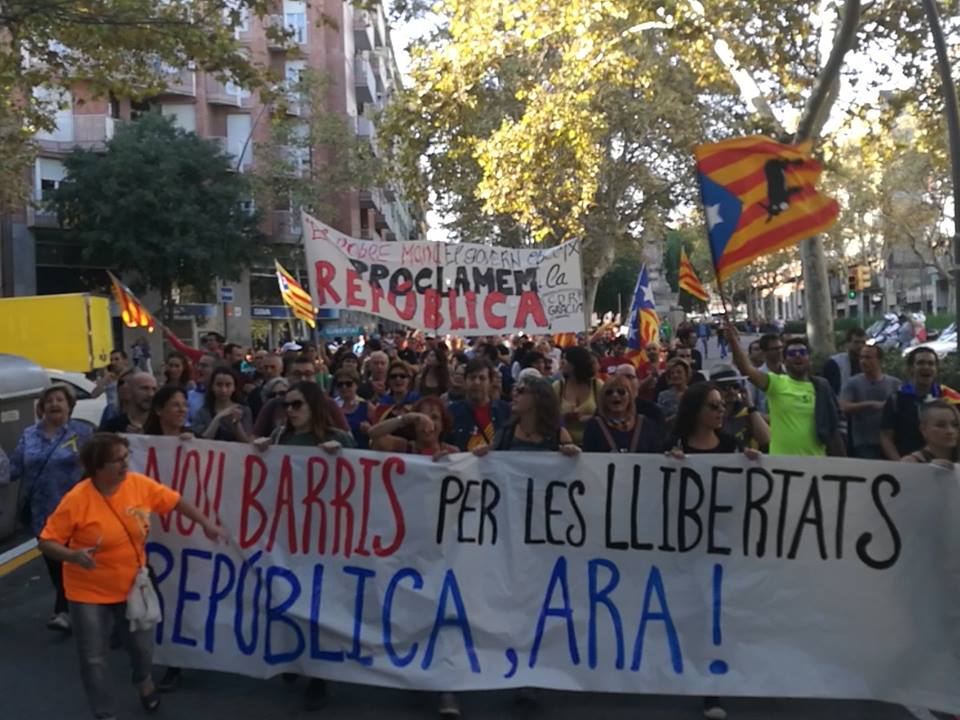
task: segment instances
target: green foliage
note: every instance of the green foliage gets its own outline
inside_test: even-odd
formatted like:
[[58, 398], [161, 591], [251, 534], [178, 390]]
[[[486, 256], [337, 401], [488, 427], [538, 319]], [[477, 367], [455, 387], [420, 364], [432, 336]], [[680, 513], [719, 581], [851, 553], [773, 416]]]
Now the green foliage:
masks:
[[[328, 75], [313, 69], [306, 69], [301, 74], [299, 81], [288, 89], [288, 93], [271, 120], [269, 140], [258, 145], [255, 181], [258, 207], [276, 207], [289, 201], [290, 207], [295, 211], [301, 208], [322, 221], [333, 223], [339, 218], [341, 194], [347, 191], [372, 187], [379, 176], [381, 164], [368, 141], [358, 136], [355, 128], [340, 113], [329, 111], [326, 106], [332, 84]], [[299, 114], [287, 114], [288, 109], [299, 108]]]
[[601, 316], [608, 311], [616, 312], [621, 311], [623, 319], [629, 314], [633, 299], [634, 292], [642, 263], [640, 256], [631, 256], [619, 257], [613, 268], [600, 280], [593, 310]]
[[[191, 66], [229, 78], [250, 89], [264, 86], [266, 70], [255, 66], [236, 40], [235, 30], [244, 17], [266, 15], [271, 5], [267, 0], [30, 0], [8, 0], [0, 5], [0, 97], [0, 200], [17, 200], [23, 193], [22, 173], [31, 164], [34, 153], [31, 137], [37, 130], [54, 128], [56, 105], [37, 96], [35, 90], [42, 87], [71, 88], [79, 84], [94, 97], [114, 96], [140, 98], [154, 94], [166, 85], [169, 69]], [[283, 31], [270, 29], [272, 35], [284, 35]]]
[[216, 145], [174, 126], [171, 119], [148, 113], [137, 121], [120, 127], [102, 155], [78, 150], [66, 159], [68, 175], [51, 200], [64, 225], [67, 238], [81, 243], [86, 259], [116, 271], [134, 271], [143, 286], [159, 290], [168, 321], [172, 313], [172, 294], [174, 287], [188, 286], [203, 294], [217, 277], [235, 278], [259, 257], [261, 240], [256, 217], [245, 211], [240, 203], [251, 196], [246, 178], [232, 170], [230, 158], [220, 152]]

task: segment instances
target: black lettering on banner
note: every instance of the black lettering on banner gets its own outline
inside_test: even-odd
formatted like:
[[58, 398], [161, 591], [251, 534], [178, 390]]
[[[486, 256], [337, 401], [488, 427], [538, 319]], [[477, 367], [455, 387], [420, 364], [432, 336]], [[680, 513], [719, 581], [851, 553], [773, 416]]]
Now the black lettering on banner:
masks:
[[[698, 511], [703, 503], [705, 493], [700, 475], [690, 468], [682, 467], [680, 471], [680, 489], [678, 513], [678, 548], [680, 552], [687, 552], [695, 548], [699, 543], [703, 534], [703, 524]], [[691, 483], [697, 488], [697, 499], [693, 506], [687, 506], [687, 490]], [[696, 527], [696, 539], [691, 542], [687, 542], [687, 520], [691, 520]]]
[[835, 557], [838, 561], [843, 558], [845, 519], [848, 492], [846, 487], [850, 483], [865, 483], [867, 478], [854, 476], [824, 475], [821, 479], [825, 482], [836, 482], [838, 487], [837, 514], [835, 524]]
[[626, 540], [612, 540], [612, 529], [613, 523], [612, 514], [614, 486], [616, 471], [615, 466], [612, 462], [607, 465], [607, 477], [605, 511], [605, 544], [608, 549], [625, 550], [629, 547]]
[[381, 281], [389, 277], [390, 272], [388, 267], [382, 264], [374, 264], [371, 268], [369, 281], [372, 286], [382, 290]]
[[[583, 496], [586, 491], [584, 483], [580, 480], [576, 480], [569, 485], [568, 490], [569, 500], [573, 511], [577, 517], [577, 524], [571, 523], [568, 527], [566, 535], [567, 543], [572, 546], [579, 547], [584, 544], [586, 537], [586, 522], [575, 496]], [[574, 536], [574, 531], [579, 528], [579, 536], [575, 541]]]
[[712, 468], [710, 497], [709, 499], [708, 516], [707, 539], [708, 543], [707, 552], [713, 554], [730, 555], [732, 551], [730, 547], [720, 546], [714, 542], [716, 515], [730, 513], [733, 509], [733, 505], [718, 505], [718, 478], [723, 474], [739, 475], [743, 473], [743, 468], [737, 467], [716, 467]]
[[864, 532], [857, 541], [856, 546], [857, 555], [868, 567], [879, 570], [884, 570], [893, 566], [899, 558], [901, 550], [901, 538], [898, 530], [887, 510], [880, 495], [880, 485], [888, 485], [890, 489], [890, 497], [894, 498], [899, 494], [901, 487], [900, 482], [893, 476], [886, 473], [875, 478], [871, 487], [871, 496], [875, 506], [889, 530], [892, 549], [890, 556], [885, 559], [877, 559], [868, 554], [868, 549], [873, 539], [873, 534], [869, 532]]
[[783, 546], [787, 512], [789, 501], [789, 491], [792, 477], [802, 477], [803, 473], [799, 471], [791, 471], [775, 469], [771, 471], [775, 474], [782, 477], [782, 488], [777, 530], [777, 537], [776, 558], [783, 558]]
[[[756, 556], [760, 558], [764, 557], [766, 549], [766, 541], [768, 529], [768, 517], [764, 506], [772, 496], [774, 486], [773, 479], [767, 471], [759, 467], [747, 468], [746, 479], [746, 504], [743, 523], [743, 557], [750, 557], [751, 519], [754, 513], [758, 514], [760, 527], [756, 547]], [[754, 494], [754, 479], [759, 476], [766, 481], [766, 491], [758, 498]]]
[[412, 292], [413, 278], [411, 271], [406, 268], [401, 267], [394, 272], [390, 277], [389, 288], [390, 292], [398, 296], [404, 296]]
[[822, 504], [820, 497], [818, 476], [812, 476], [810, 480], [807, 493], [794, 534], [787, 557], [795, 560], [801, 542], [805, 525], [811, 525], [816, 531], [818, 547], [821, 560], [828, 560], [826, 545]]
[[490, 267], [483, 269], [479, 267], [472, 267], [473, 290], [479, 293], [483, 292], [490, 293], [494, 292], [496, 288], [496, 281], [493, 268]]
[[653, 542], [640, 542], [638, 535], [638, 519], [640, 488], [641, 473], [642, 471], [640, 464], [635, 464], [633, 470], [633, 484], [631, 500], [631, 548], [637, 550], [653, 550]]
[[662, 544], [657, 548], [661, 551], [668, 552], [675, 552], [676, 548], [669, 543], [670, 532], [669, 531], [670, 524], [669, 520], [670, 516], [670, 488], [671, 480], [676, 468], [662, 466], [660, 469], [663, 477], [662, 486]]
[[526, 497], [525, 518], [524, 544], [545, 544], [546, 540], [542, 538], [537, 539], [532, 537], [532, 523], [534, 496], [533, 498], [534, 482], [533, 478], [528, 478], [527, 483]]

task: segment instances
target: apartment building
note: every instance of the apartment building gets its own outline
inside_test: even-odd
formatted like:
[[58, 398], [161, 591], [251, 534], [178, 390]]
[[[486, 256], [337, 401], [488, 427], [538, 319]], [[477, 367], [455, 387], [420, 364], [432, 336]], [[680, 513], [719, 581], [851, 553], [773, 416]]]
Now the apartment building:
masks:
[[[250, 56], [293, 84], [307, 67], [324, 72], [330, 77], [326, 111], [339, 114], [363, 141], [376, 141], [374, 118], [401, 84], [384, 6], [378, 5], [375, 10], [359, 9], [342, 0], [277, 0], [273, 13], [263, 19], [251, 18], [237, 29], [237, 39]], [[64, 158], [77, 147], [98, 150], [111, 138], [117, 125], [143, 112], [157, 111], [174, 118], [176, 125], [216, 142], [233, 158], [238, 172], [256, 172], [258, 146], [268, 138], [272, 108], [264, 105], [259, 94], [191, 68], [164, 68], [169, 79], [164, 92], [143, 102], [91, 98], [82, 85], [63, 92], [55, 131], [37, 134], [40, 151], [31, 181], [33, 198], [40, 202], [65, 178]], [[88, 290], [102, 274], [102, 268], [85, 267], [78, 248], [62, 238], [54, 213], [29, 206], [14, 214], [5, 254], [16, 295]], [[179, 313], [183, 319], [177, 333], [226, 329], [230, 339], [246, 343], [252, 336], [273, 343], [290, 331], [289, 316], [280, 299], [272, 266], [252, 269], [241, 281], [224, 284], [213, 304], [199, 304], [184, 296]], [[342, 232], [371, 240], [400, 241], [424, 237], [423, 212], [405, 200], [397, 187], [371, 187], [345, 193], [338, 199], [339, 215], [332, 223]], [[293, 272], [305, 270], [299, 266], [300, 225], [299, 208], [283, 205], [262, 209], [263, 229], [277, 255]], [[339, 328], [369, 323], [369, 318], [340, 317], [334, 312], [327, 312], [326, 322]], [[305, 117], [311, 109], [290, 96], [285, 112], [291, 117]], [[291, 37], [285, 44], [270, 38], [265, 30], [272, 26], [284, 28]], [[323, 163], [321, 153], [308, 153], [301, 161]]]

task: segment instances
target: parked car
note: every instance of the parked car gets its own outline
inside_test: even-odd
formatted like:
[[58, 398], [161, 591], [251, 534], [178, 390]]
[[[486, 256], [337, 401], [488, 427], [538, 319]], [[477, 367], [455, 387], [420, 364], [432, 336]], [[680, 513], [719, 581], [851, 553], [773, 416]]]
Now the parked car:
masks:
[[77, 403], [72, 415], [73, 419], [90, 424], [95, 430], [99, 425], [102, 415], [107, 403], [106, 396], [102, 394], [95, 398], [91, 396], [96, 384], [81, 373], [70, 372], [47, 368], [46, 371], [52, 383], [61, 383], [69, 386], [73, 391], [77, 400]]
[[909, 346], [904, 349], [902, 354], [905, 356], [919, 347], [931, 348], [937, 355], [940, 360], [944, 360], [949, 354], [957, 352], [957, 330], [956, 323], [951, 323], [938, 334], [936, 339], [931, 341]]

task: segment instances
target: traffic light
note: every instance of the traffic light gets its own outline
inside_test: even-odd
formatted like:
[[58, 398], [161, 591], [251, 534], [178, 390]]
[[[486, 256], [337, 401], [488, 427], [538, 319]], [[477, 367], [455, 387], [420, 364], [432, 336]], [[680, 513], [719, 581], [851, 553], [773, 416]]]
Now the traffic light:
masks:
[[868, 290], [872, 284], [872, 275], [870, 265], [860, 265], [856, 267], [857, 273], [857, 290], [862, 292]]
[[848, 299], [855, 299], [857, 294], [859, 276], [857, 267], [848, 269]]

